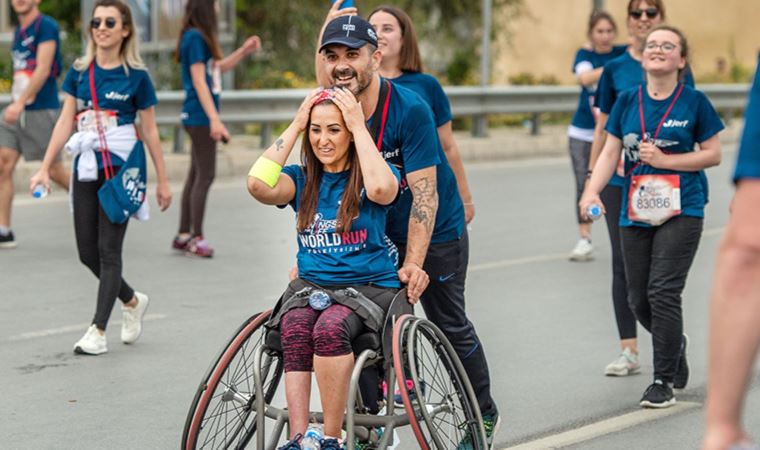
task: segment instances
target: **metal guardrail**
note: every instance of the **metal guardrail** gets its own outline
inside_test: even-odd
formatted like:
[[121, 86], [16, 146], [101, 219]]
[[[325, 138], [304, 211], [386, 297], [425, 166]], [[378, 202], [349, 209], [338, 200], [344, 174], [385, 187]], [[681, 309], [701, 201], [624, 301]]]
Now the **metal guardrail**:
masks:
[[[567, 113], [575, 111], [578, 103], [579, 88], [571, 86], [492, 86], [488, 87], [448, 87], [444, 89], [450, 99], [453, 117], [486, 117], [493, 114], [512, 114], [523, 113], [532, 114], [534, 118], [534, 131], [536, 131], [539, 114], [553, 112]], [[263, 125], [262, 136], [262, 147], [271, 142], [271, 125], [289, 122], [310, 89], [277, 89], [272, 90], [228, 90], [222, 94], [220, 115], [224, 123], [235, 124], [259, 123]], [[749, 90], [749, 84], [730, 85], [726, 84], [706, 84], [698, 86], [709, 98], [718, 111], [738, 111], [745, 107]], [[159, 104], [156, 111], [157, 123], [164, 126], [179, 126], [184, 91], [163, 91], [158, 93]], [[0, 107], [7, 105], [10, 100], [9, 94], [0, 95]], [[181, 137], [182, 133], [175, 133], [175, 137]]]

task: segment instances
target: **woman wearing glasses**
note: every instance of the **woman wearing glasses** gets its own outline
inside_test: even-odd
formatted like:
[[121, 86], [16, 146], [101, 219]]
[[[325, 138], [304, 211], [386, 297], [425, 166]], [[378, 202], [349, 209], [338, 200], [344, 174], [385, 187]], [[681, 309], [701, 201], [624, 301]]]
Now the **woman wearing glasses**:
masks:
[[680, 81], [682, 72], [687, 66], [689, 51], [688, 44], [682, 33], [673, 27], [659, 26], [649, 33], [642, 47], [642, 64], [646, 74], [646, 83], [625, 91], [619, 95], [606, 124], [607, 139], [579, 205], [582, 215], [591, 204], [607, 206], [601, 193], [615, 172], [622, 152], [624, 156], [624, 171], [621, 208], [618, 216], [630, 304], [639, 322], [652, 334], [654, 362], [654, 381], [646, 390], [640, 402], [642, 407], [663, 408], [675, 404], [673, 390], [682, 354], [682, 338], [683, 326], [681, 295], [702, 234], [704, 211], [707, 200], [707, 185], [703, 170], [720, 163], [721, 150], [718, 134], [724, 127], [719, 117], [705, 95]]
[[209, 258], [213, 256], [213, 249], [203, 237], [203, 222], [208, 192], [215, 176], [217, 141], [227, 142], [229, 134], [219, 116], [219, 102], [221, 91], [221, 73], [231, 70], [245, 57], [261, 48], [261, 42], [257, 36], [249, 37], [242, 45], [225, 59], [219, 44], [217, 27], [219, 7], [219, 1], [201, 0], [187, 0], [182, 31], [176, 48], [176, 58], [181, 64], [182, 81], [185, 97], [181, 118], [183, 124], [191, 139], [191, 164], [182, 193], [179, 230], [172, 244], [173, 248], [196, 256]]
[[[631, 44], [625, 53], [606, 64], [598, 85], [594, 106], [599, 108], [588, 169], [587, 179], [590, 175], [605, 142], [606, 134], [605, 128], [609, 114], [619, 95], [626, 90], [642, 84], [645, 80], [645, 74], [641, 64], [643, 44], [647, 35], [652, 28], [661, 24], [666, 18], [664, 0], [630, 0], [627, 7], [628, 15], [627, 26]], [[622, 196], [622, 167], [619, 167], [601, 194], [607, 210], [605, 218], [611, 244], [613, 277], [612, 288], [613, 305], [620, 340], [621, 354], [605, 367], [605, 376], [625, 376], [638, 372], [640, 368], [638, 356], [636, 321], [629, 305], [626, 283], [626, 274], [623, 261], [618, 221]], [[681, 388], [685, 387], [688, 376], [688, 367], [685, 361], [685, 346], [684, 349], [684, 364], [675, 386]], [[685, 83], [693, 87], [694, 83], [689, 70], [685, 70]]]
[[[66, 93], [63, 107], [48, 145], [42, 167], [31, 179], [30, 189], [40, 184], [49, 189], [50, 182], [49, 169], [62, 147], [75, 157], [71, 192], [76, 242], [80, 260], [99, 278], [96, 311], [90, 327], [73, 348], [76, 353], [95, 355], [107, 352], [105, 329], [116, 298], [122, 302], [123, 318], [120, 340], [126, 344], [134, 343], [140, 336], [142, 318], [148, 306], [148, 297], [135, 291], [122, 277], [122, 246], [128, 222], [113, 223], [104, 210], [105, 205], [99, 200], [99, 191], [107, 178], [112, 178], [135, 152], [144, 152], [141, 136], [148, 148], [154, 164], [158, 181], [156, 193], [158, 205], [162, 211], [169, 207], [171, 199], [155, 118], [156, 95], [153, 85], [137, 50], [137, 39], [130, 9], [122, 0], [98, 0], [93, 9], [89, 39], [84, 56], [76, 60], [66, 77], [61, 89]], [[136, 217], [147, 218], [144, 200]], [[142, 133], [136, 132], [135, 119], [139, 115]], [[70, 137], [76, 124], [76, 133]]]
[[[569, 148], [576, 185], [576, 204], [580, 199], [585, 183], [592, 143], [594, 138], [595, 116], [592, 107], [597, 86], [605, 64], [625, 52], [626, 46], [613, 44], [618, 32], [613, 17], [604, 11], [594, 11], [589, 18], [587, 36], [591, 44], [592, 49], [582, 48], [577, 51], [573, 65], [573, 72], [582, 88], [577, 109], [568, 128]], [[577, 218], [580, 238], [569, 256], [571, 261], [588, 261], [592, 259], [591, 228], [591, 221], [584, 219], [578, 213]]]

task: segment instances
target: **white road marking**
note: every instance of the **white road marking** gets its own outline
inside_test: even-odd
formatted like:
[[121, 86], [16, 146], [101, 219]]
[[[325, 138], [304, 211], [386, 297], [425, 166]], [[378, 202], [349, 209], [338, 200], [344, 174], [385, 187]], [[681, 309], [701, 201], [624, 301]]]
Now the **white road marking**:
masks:
[[501, 450], [530, 450], [557, 449], [584, 442], [629, 428], [695, 409], [700, 408], [703, 404], [694, 402], [678, 402], [673, 407], [662, 409], [643, 409], [604, 420], [575, 429], [503, 449]]
[[[89, 323], [85, 324], [70, 325], [57, 328], [34, 331], [11, 336], [5, 339], [4, 342], [14, 342], [30, 340], [40, 338], [69, 333], [85, 331], [90, 325]], [[143, 319], [143, 321], [152, 321], [164, 319], [168, 316], [164, 314], [146, 314]], [[116, 325], [120, 325], [122, 321], [113, 321], [109, 324]]]
[[[563, 261], [569, 259], [569, 253], [557, 253], [551, 254], [537, 255], [519, 258], [507, 259], [500, 260], [484, 263], [469, 265], [468, 271], [474, 272], [518, 266], [536, 263]], [[718, 227], [709, 229], [704, 231], [702, 238], [718, 236], [722, 235], [725, 227]]]

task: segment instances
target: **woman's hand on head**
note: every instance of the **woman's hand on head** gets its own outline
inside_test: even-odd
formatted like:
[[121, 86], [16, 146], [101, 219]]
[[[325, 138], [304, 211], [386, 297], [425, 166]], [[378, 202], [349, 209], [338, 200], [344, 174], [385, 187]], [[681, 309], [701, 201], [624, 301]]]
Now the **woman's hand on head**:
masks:
[[318, 97], [319, 97], [323, 90], [322, 88], [317, 88], [309, 93], [303, 101], [298, 110], [292, 122], [299, 132], [303, 132], [309, 122], [311, 111]]
[[336, 88], [335, 91], [333, 101], [341, 111], [347, 128], [352, 134], [366, 127], [366, 122], [360, 101], [358, 102], [353, 93], [344, 88]]

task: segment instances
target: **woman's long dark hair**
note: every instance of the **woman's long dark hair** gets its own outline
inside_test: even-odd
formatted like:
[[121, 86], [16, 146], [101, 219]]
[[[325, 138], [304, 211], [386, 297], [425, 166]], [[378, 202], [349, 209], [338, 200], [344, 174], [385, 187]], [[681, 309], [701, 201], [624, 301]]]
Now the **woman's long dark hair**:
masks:
[[[306, 135], [302, 140], [301, 159], [306, 181], [300, 202], [297, 223], [297, 230], [301, 233], [311, 226], [318, 206], [319, 190], [324, 170], [324, 166], [316, 156], [311, 144], [308, 134], [311, 126], [311, 117], [306, 127]], [[358, 217], [362, 190], [364, 185], [355, 143], [351, 141], [348, 150], [349, 177], [336, 216], [336, 233], [342, 233], [350, 231], [352, 221]], [[325, 105], [335, 105], [331, 100], [324, 100], [313, 107], [316, 108]]]
[[184, 32], [191, 28], [195, 28], [199, 30], [211, 52], [213, 59], [218, 60], [222, 59], [223, 55], [218, 38], [218, 32], [217, 17], [214, 0], [187, 0], [182, 27], [177, 44], [175, 54], [176, 61], [179, 61], [180, 55], [180, 46]]
[[424, 70], [418, 42], [412, 20], [408, 14], [398, 7], [387, 5], [380, 5], [367, 16], [368, 22], [373, 15], [379, 12], [384, 12], [395, 17], [400, 26], [402, 38], [402, 43], [399, 58], [399, 70], [406, 72], [423, 72]]

